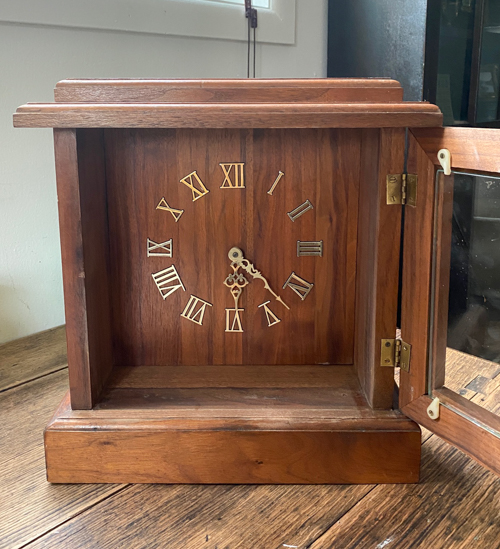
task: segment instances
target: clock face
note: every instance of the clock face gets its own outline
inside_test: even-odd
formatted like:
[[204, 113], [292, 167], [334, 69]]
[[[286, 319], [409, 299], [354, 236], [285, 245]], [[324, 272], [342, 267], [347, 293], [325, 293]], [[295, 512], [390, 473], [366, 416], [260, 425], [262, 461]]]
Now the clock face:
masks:
[[136, 130], [106, 130], [106, 169], [108, 202], [112, 315], [115, 362], [120, 365], [302, 364], [349, 364], [353, 363], [358, 193], [361, 130], [298, 129], [272, 130]]

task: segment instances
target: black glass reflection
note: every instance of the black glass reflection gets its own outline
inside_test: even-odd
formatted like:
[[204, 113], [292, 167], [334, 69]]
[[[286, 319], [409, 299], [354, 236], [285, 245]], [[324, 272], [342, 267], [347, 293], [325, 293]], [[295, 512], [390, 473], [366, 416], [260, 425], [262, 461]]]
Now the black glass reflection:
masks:
[[448, 327], [448, 346], [461, 351], [492, 361], [500, 363], [500, 178], [455, 173], [454, 192]]

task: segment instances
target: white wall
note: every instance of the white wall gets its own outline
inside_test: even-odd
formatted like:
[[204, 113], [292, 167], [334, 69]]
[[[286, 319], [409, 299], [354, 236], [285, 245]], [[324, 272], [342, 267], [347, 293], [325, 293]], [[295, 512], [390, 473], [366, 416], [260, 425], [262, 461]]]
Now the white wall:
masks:
[[[12, 129], [12, 114], [18, 106], [26, 102], [47, 102], [53, 100], [53, 88], [56, 82], [65, 78], [162, 77], [208, 78], [213, 77], [244, 77], [246, 73], [246, 46], [245, 42], [108, 31], [96, 31], [43, 26], [0, 23], [0, 343], [47, 329], [64, 323], [56, 192], [51, 129]], [[262, 44], [257, 47], [257, 77], [321, 77], [326, 75], [327, 0], [297, 0], [295, 45]]]

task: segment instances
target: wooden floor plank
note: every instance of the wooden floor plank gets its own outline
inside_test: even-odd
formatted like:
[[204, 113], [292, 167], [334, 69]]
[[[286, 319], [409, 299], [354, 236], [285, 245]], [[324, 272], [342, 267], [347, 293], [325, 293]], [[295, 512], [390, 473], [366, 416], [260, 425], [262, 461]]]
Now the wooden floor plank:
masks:
[[462, 549], [473, 547], [489, 549], [498, 549], [500, 545], [500, 479], [460, 452], [455, 450], [436, 436], [431, 436], [423, 446], [423, 463], [421, 484], [403, 486], [379, 485], [357, 505], [313, 544], [309, 549], [328, 549], [340, 547], [344, 549], [384, 548], [389, 549], [415, 549], [423, 547]]
[[51, 485], [46, 480], [43, 441], [43, 429], [68, 388], [67, 370], [63, 370], [43, 377], [0, 394], [0, 405], [2, 424], [0, 437], [0, 548], [17, 548], [34, 539], [85, 509], [120, 489], [118, 485], [89, 486], [85, 485]]
[[65, 325], [4, 344], [0, 348], [0, 391], [4, 390], [61, 369], [67, 367]]
[[[492, 549], [500, 549], [500, 479], [448, 444], [423, 429], [422, 470], [420, 485], [393, 486], [379, 485], [374, 490], [313, 544], [310, 549], [329, 549], [334, 546], [349, 549], [377, 548], [398, 549], [429, 547], [452, 549], [462, 549], [473, 547]], [[500, 411], [498, 364], [453, 350], [447, 349], [446, 383], [448, 387], [495, 413]], [[497, 376], [483, 388], [491, 392], [487, 395], [466, 388], [478, 375], [489, 378]]]
[[449, 348], [446, 353], [446, 371], [445, 386], [458, 393], [466, 398], [470, 399], [477, 393], [477, 388], [471, 385], [479, 376], [487, 380], [496, 377], [500, 371], [500, 365], [496, 363]]
[[52, 548], [57, 547], [113, 549], [120, 546], [128, 549], [157, 548], [182, 549], [249, 548], [275, 549], [286, 547], [306, 547], [372, 489], [372, 486], [220, 486], [208, 485], [176, 486], [160, 485], [140, 486], [136, 485], [101, 503], [30, 545], [30, 549]]

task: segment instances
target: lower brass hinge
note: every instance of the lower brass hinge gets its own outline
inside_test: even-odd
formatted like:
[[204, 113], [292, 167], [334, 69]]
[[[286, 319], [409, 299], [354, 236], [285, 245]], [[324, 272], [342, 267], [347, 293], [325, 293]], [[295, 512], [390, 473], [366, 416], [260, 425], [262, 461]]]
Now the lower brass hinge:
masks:
[[399, 367], [406, 372], [409, 372], [410, 368], [411, 345], [399, 339], [381, 339], [381, 366], [394, 367]]
[[416, 206], [418, 178], [416, 174], [391, 174], [387, 175], [386, 184], [386, 201], [388, 205], [398, 204], [407, 205], [414, 207]]

